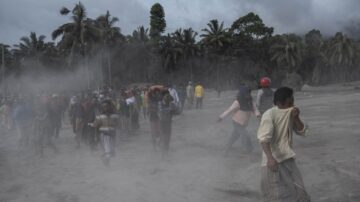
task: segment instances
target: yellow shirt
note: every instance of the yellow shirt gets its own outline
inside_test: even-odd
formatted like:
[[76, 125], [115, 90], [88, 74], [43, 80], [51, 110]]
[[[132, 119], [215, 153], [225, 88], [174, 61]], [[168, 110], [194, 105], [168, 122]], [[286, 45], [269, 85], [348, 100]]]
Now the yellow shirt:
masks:
[[199, 98], [204, 97], [204, 89], [201, 85], [197, 85], [195, 88], [195, 94], [194, 92], [195, 97]]
[[[276, 106], [266, 111], [263, 115], [257, 134], [257, 137], [260, 143], [269, 142], [273, 156], [276, 160], [279, 163], [285, 160], [296, 157], [292, 147], [293, 139], [293, 121], [291, 117], [291, 112], [293, 108], [284, 109], [280, 109]], [[305, 136], [308, 134], [308, 127], [305, 125], [304, 129], [300, 131], [295, 131], [298, 135]], [[267, 157], [263, 151], [262, 157], [262, 161], [261, 165], [266, 167], [267, 161]]]

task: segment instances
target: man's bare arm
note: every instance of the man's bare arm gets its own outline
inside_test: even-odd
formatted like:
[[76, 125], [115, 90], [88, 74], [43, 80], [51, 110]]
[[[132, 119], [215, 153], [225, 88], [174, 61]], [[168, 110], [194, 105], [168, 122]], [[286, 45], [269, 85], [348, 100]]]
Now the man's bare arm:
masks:
[[268, 168], [272, 170], [273, 171], [277, 171], [277, 162], [274, 158], [272, 154], [271, 147], [270, 148], [270, 143], [268, 142], [265, 142], [261, 143], [261, 144], [264, 152], [267, 157], [267, 164]]
[[300, 118], [299, 116], [300, 114], [300, 110], [296, 107], [294, 107], [294, 108], [291, 113], [292, 113], [292, 115], [294, 122], [294, 130], [296, 131], [300, 131], [304, 130], [305, 125], [304, 124]]

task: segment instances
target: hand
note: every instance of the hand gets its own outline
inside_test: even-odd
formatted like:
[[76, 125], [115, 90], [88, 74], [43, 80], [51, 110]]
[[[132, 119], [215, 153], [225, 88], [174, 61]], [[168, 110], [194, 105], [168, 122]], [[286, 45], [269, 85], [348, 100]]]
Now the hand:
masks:
[[257, 119], [259, 119], [260, 120], [262, 116], [263, 115], [259, 113], [259, 114], [256, 115]]
[[293, 118], [298, 118], [300, 114], [300, 111], [298, 107], [294, 107], [291, 112], [292, 119]]
[[221, 116], [220, 118], [219, 116], [216, 122], [216, 123], [220, 123], [222, 120]]
[[276, 172], [278, 169], [278, 164], [276, 160], [272, 157], [270, 158], [268, 158], [267, 162], [267, 166], [271, 171]]

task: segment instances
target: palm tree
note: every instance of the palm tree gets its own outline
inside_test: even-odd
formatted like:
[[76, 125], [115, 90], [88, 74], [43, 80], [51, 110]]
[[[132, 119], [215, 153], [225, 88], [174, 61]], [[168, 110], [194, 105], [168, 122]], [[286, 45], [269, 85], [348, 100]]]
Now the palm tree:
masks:
[[[92, 44], [90, 43], [99, 41], [101, 35], [101, 31], [96, 27], [96, 23], [91, 19], [87, 18], [85, 8], [81, 2], [75, 5], [75, 6], [71, 12], [72, 14], [71, 18], [73, 22], [66, 23], [62, 25], [52, 32], [52, 39], [54, 40], [61, 36], [62, 38], [58, 45], [62, 51], [66, 51], [66, 50], [70, 49], [70, 53], [72, 56], [76, 52], [85, 57], [85, 53], [90, 50], [89, 49]], [[70, 13], [70, 12], [67, 8], [63, 7], [60, 11], [61, 15], [66, 15]]]
[[3, 88], [3, 92], [2, 92], [4, 96], [6, 96], [5, 94], [6, 90], [5, 77], [5, 66], [8, 61], [12, 59], [11, 54], [9, 50], [8, 51], [9, 46], [4, 44], [1, 44], [0, 42], [1, 53], [0, 51], [1, 57], [1, 61], [0, 59], [1, 65], [1, 80]]
[[318, 85], [322, 83], [327, 75], [325, 74], [328, 61], [324, 53], [325, 47], [325, 41], [323, 40], [321, 32], [318, 30], [314, 29], [310, 31], [305, 35], [305, 46], [306, 44], [305, 52], [303, 60], [303, 64], [302, 73], [304, 77], [305, 78], [310, 79], [307, 81], [309, 81], [314, 85]]
[[223, 53], [225, 48], [231, 43], [230, 32], [229, 34], [228, 29], [224, 29], [224, 25], [223, 21], [219, 26], [218, 20], [215, 19], [210, 21], [207, 25], [209, 27], [201, 30], [206, 33], [204, 34], [199, 35], [203, 38], [202, 41], [203, 44], [208, 47], [209, 51], [213, 52], [217, 54], [221, 54]]
[[227, 49], [231, 44], [231, 32], [224, 28], [224, 23], [222, 22], [219, 26], [219, 24], [218, 20], [214, 19], [207, 23], [208, 27], [201, 30], [206, 33], [199, 35], [202, 37], [201, 44], [201, 45], [205, 46], [206, 50], [209, 54], [215, 58], [215, 62], [214, 62], [216, 70], [216, 87], [218, 88], [220, 87], [219, 78], [219, 62], [220, 60], [224, 61], [224, 54], [226, 53]]
[[163, 61], [163, 65], [165, 72], [168, 72], [173, 73], [173, 72], [176, 68], [176, 66], [180, 57], [182, 54], [182, 49], [176, 46], [175, 42], [174, 37], [169, 34], [167, 35], [162, 37], [160, 41], [159, 42], [160, 54], [162, 55]]
[[51, 68], [55, 68], [64, 67], [65, 63], [63, 62], [64, 60], [64, 56], [60, 54], [57, 47], [55, 46], [54, 42], [48, 42], [44, 44], [44, 50], [42, 54], [42, 63], [47, 67]]
[[[141, 76], [141, 80], [148, 82], [150, 78], [150, 71], [149, 66], [151, 58], [153, 57], [151, 49], [152, 47], [149, 39], [149, 29], [144, 27], [145, 26], [141, 26], [134, 30], [132, 35], [126, 36], [126, 42], [123, 49], [118, 52], [122, 52], [123, 58], [124, 60], [128, 61], [128, 66], [125, 71], [130, 71], [135, 74]], [[133, 59], [130, 62], [129, 59]]]
[[[66, 23], [62, 25], [52, 32], [52, 36], [53, 40], [57, 39], [59, 36], [63, 36], [61, 40], [58, 44], [60, 51], [70, 52], [70, 55], [68, 64], [72, 65], [74, 61], [74, 54], [76, 53], [80, 55], [84, 59], [91, 51], [96, 42], [100, 41], [101, 32], [96, 26], [94, 20], [87, 18], [86, 12], [85, 8], [80, 1], [71, 11], [72, 15], [71, 18], [73, 22]], [[87, 76], [88, 88], [90, 87], [90, 77], [89, 68], [87, 62], [85, 63]], [[65, 15], [69, 14], [70, 10], [64, 7], [60, 10], [60, 14]]]
[[301, 38], [293, 34], [286, 34], [282, 35], [278, 35], [274, 37], [275, 41], [275, 43], [270, 47], [271, 61], [276, 61], [278, 67], [281, 68], [283, 65], [289, 73], [291, 73], [297, 69], [295, 68], [298, 68], [302, 61], [303, 49]]
[[350, 74], [351, 68], [351, 67], [354, 63], [354, 61], [356, 58], [356, 48], [355, 44], [352, 39], [348, 38], [345, 34], [344, 36], [341, 32], [337, 32], [335, 36], [328, 41], [328, 48], [326, 51], [326, 55], [329, 61], [329, 62], [333, 68], [333, 75], [335, 76], [335, 80], [339, 81], [339, 78], [341, 81], [345, 81]]
[[190, 81], [194, 80], [193, 79], [193, 58], [199, 54], [199, 48], [197, 44], [196, 43], [196, 36], [199, 34], [191, 29], [193, 28], [184, 29], [184, 30], [180, 29], [176, 30], [172, 35], [173, 40], [174, 44], [181, 53], [184, 62], [189, 62], [190, 70]]
[[40, 58], [42, 54], [46, 47], [45, 46], [45, 41], [44, 43], [45, 36], [41, 34], [38, 38], [35, 32], [31, 32], [28, 38], [25, 36], [20, 39], [21, 43], [14, 45], [17, 49], [14, 50], [14, 53], [19, 57], [23, 58], [27, 57], [29, 58], [30, 57], [34, 58], [37, 62], [38, 63], [40, 62]]
[[133, 31], [132, 35], [127, 37], [128, 41], [132, 43], [146, 44], [149, 40], [149, 30], [148, 28], [144, 28], [144, 26], [140, 26], [135, 30]]
[[111, 48], [112, 48], [117, 44], [119, 44], [115, 42], [122, 42], [124, 41], [124, 37], [121, 33], [120, 29], [121, 28], [113, 26], [120, 20], [116, 17], [111, 17], [111, 16], [108, 10], [105, 15], [102, 15], [97, 18], [96, 21], [102, 32], [101, 37], [103, 49], [105, 49], [106, 55], [107, 66], [108, 72], [108, 83], [110, 87], [112, 85], [111, 66]]

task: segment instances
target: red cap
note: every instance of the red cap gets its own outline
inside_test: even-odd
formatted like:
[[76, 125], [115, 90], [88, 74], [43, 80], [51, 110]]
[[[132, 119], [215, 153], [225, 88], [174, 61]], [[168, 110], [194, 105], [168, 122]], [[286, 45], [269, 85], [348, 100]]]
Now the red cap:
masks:
[[260, 82], [260, 86], [264, 88], [270, 87], [271, 81], [271, 79], [267, 77], [262, 77], [264, 78], [261, 78]]

